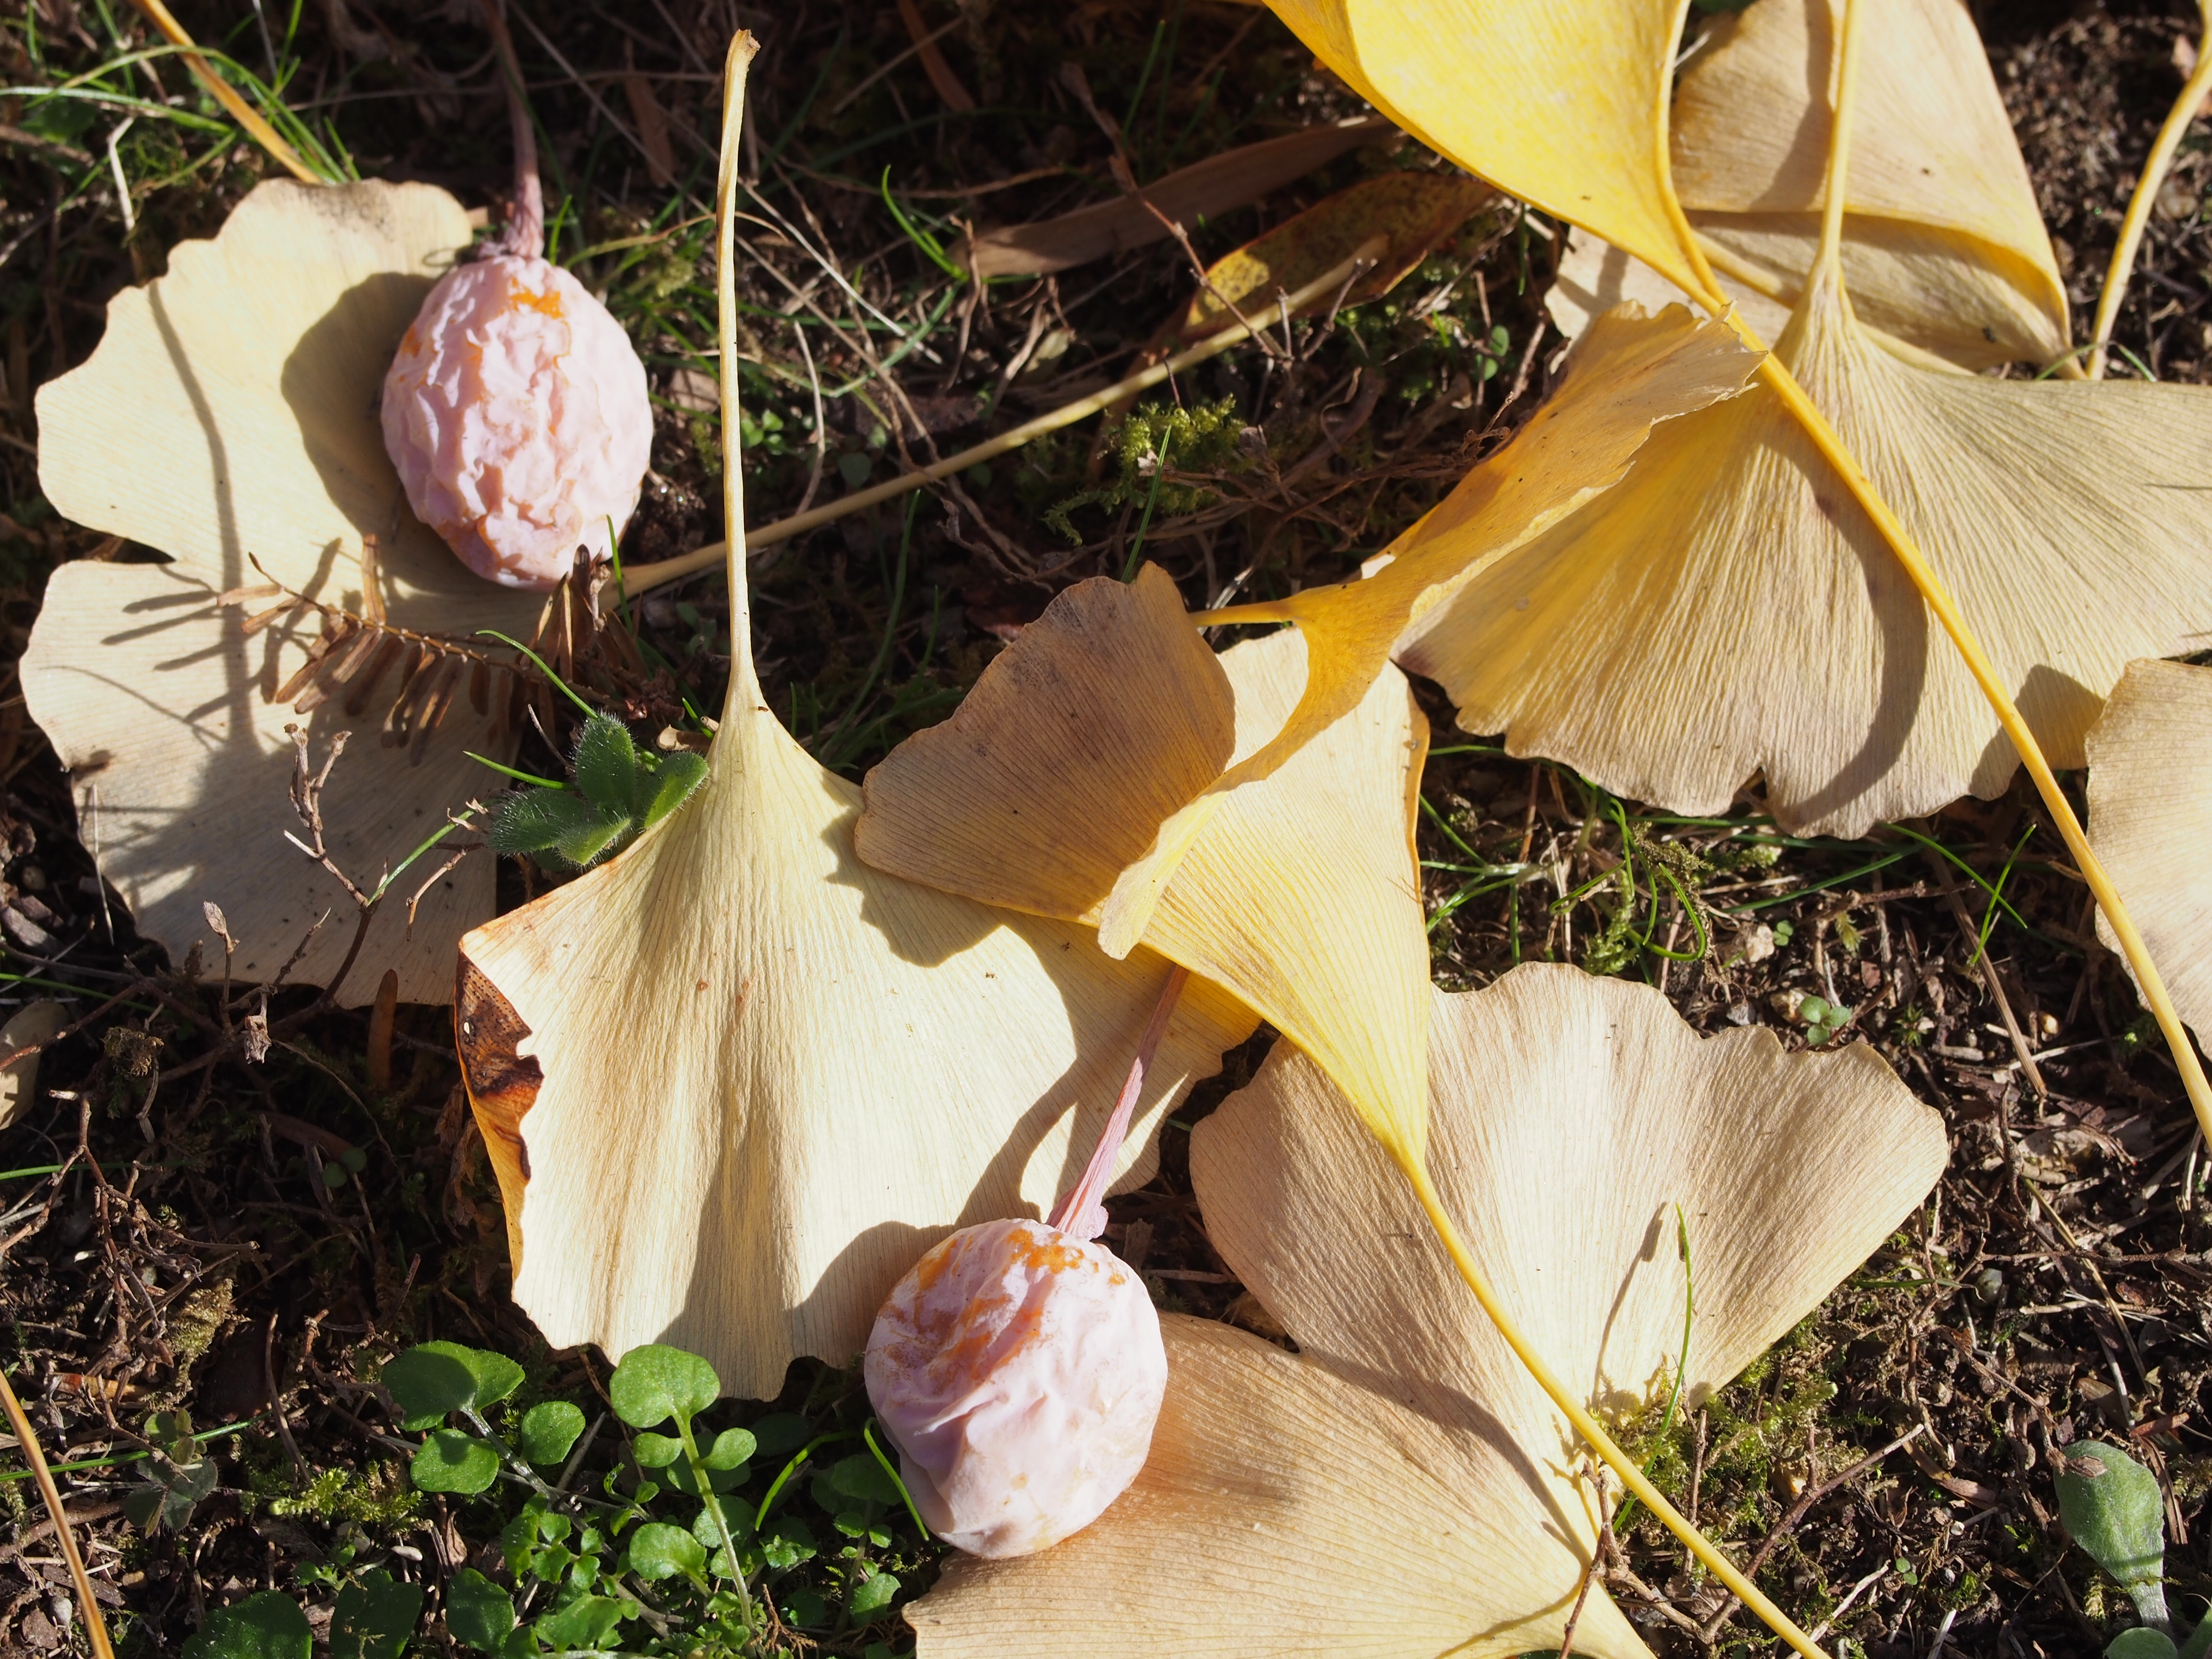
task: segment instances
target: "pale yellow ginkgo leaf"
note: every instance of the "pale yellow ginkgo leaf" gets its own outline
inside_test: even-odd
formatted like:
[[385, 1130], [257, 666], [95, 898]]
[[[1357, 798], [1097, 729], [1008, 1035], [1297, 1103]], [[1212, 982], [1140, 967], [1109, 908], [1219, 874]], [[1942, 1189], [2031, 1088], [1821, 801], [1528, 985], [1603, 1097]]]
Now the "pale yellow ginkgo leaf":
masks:
[[[1506, 733], [1513, 752], [1562, 759], [1616, 792], [1687, 812], [1717, 811], [1762, 769], [1770, 806], [1791, 830], [1858, 836], [1876, 821], [1930, 812], [1967, 792], [1993, 796], [2018, 763], [1995, 716], [1886, 544], [1775, 393], [1762, 382], [1741, 397], [1659, 427], [1618, 487], [1493, 564], [1408, 630], [1397, 660], [1443, 683], [1469, 731]], [[1867, 340], [1832, 273], [1814, 283], [1775, 349], [1856, 454], [1965, 611], [2052, 765], [2081, 765], [2083, 735], [2127, 661], [2187, 649], [2212, 625], [2212, 392], [2173, 385], [2003, 381], [1914, 367]]]
[[[377, 398], [393, 350], [431, 283], [471, 239], [465, 211], [446, 192], [417, 184], [311, 186], [276, 180], [249, 194], [212, 240], [180, 244], [166, 275], [112, 301], [107, 332], [88, 362], [39, 392], [40, 485], [63, 515], [167, 553], [170, 564], [73, 562], [55, 572], [21, 666], [27, 703], [72, 775], [82, 833], [144, 932], [181, 959], [197, 940], [218, 951], [202, 906], [217, 903], [240, 946], [231, 972], [247, 980], [273, 975], [321, 915], [331, 914], [291, 978], [325, 983], [353, 939], [352, 903], [337, 884], [288, 843], [289, 722], [306, 725], [319, 755], [334, 731], [356, 730], [323, 800], [328, 841], [337, 862], [365, 887], [408, 854], [489, 780], [464, 750], [503, 754], [514, 743], [463, 693], [422, 750], [379, 745], [378, 724], [400, 684], [390, 672], [374, 703], [349, 711], [342, 696], [303, 716], [267, 700], [296, 670], [313, 619], [246, 637], [240, 609], [215, 604], [227, 589], [261, 581], [248, 556], [280, 583], [360, 611], [362, 538], [378, 538], [383, 599], [393, 625], [464, 638], [480, 627], [527, 633], [542, 603], [474, 577], [411, 514], [382, 446]], [[447, 1000], [455, 941], [493, 910], [493, 863], [466, 860], [427, 894], [409, 931], [404, 903], [384, 907], [340, 995], [348, 1004], [369, 1000], [386, 967], [398, 969], [403, 1000]]]
[[1686, 289], [1694, 283], [1668, 201], [1665, 182], [1667, 96], [1683, 0], [1270, 0], [1271, 7], [1325, 65], [1411, 134], [1502, 190], [1634, 252]]
[[[2138, 921], [2180, 1016], [2203, 1038], [2212, 1031], [2212, 872], [2203, 854], [2212, 835], [2212, 668], [2160, 660], [2130, 663], [2087, 738], [2088, 830], [2092, 845]], [[2099, 935], [2116, 951], [2118, 945], [2101, 915]]]
[[[1193, 1181], [1214, 1247], [1299, 1345], [1298, 1358], [1216, 1325], [1165, 1320], [1170, 1382], [1146, 1473], [1096, 1523], [1049, 1551], [1018, 1562], [958, 1562], [908, 1613], [924, 1659], [1054, 1654], [1358, 1654], [1364, 1659], [1497, 1658], [1557, 1647], [1595, 1537], [1591, 1490], [1572, 1478], [1576, 1437], [1472, 1303], [1383, 1151], [1356, 1130], [1318, 1068], [1280, 1044], [1252, 1084], [1199, 1126], [1192, 1144]], [[1691, 1410], [1803, 1317], [1924, 1198], [1948, 1156], [1942, 1125], [1868, 1048], [1791, 1055], [1763, 1030], [1698, 1038], [1655, 991], [1556, 965], [1526, 965], [1484, 992], [1438, 996], [1431, 1030], [1431, 1166], [1445, 1203], [1524, 1329], [1601, 1418], [1650, 1424], [1682, 1365], [1685, 1287], [1675, 1212], [1688, 1235], [1697, 1304], [1682, 1380]], [[1618, 1659], [1647, 1651], [1601, 1588], [1593, 1588], [1576, 1631], [1576, 1651]], [[1194, 1609], [1257, 1607], [1267, 1618], [1194, 1616]]]
[[[2070, 349], [2065, 291], [2023, 158], [1972, 17], [1959, 0], [1860, 0], [1867, 8], [1842, 252], [1845, 279], [1863, 324], [1971, 368], [2020, 359], [2049, 363]], [[1787, 303], [1801, 293], [1818, 247], [1830, 145], [1837, 0], [1766, 0], [1714, 23], [1712, 36], [1684, 70], [1675, 105], [1671, 152], [1674, 182], [1692, 222], [1723, 270]]]
[[[908, 740], [868, 774], [857, 846], [875, 867], [976, 899], [1101, 927], [1097, 942], [1114, 957], [1148, 946], [1231, 993], [1322, 1060], [1377, 1133], [1416, 1150], [1420, 1146], [1428, 957], [1410, 822], [1428, 731], [1402, 676], [1385, 662], [1332, 721], [1263, 777], [1220, 794], [1209, 787], [1269, 743], [1298, 705], [1309, 677], [1305, 641], [1291, 629], [1235, 647], [1218, 659], [1198, 640], [1169, 577], [1148, 566], [1129, 588], [1102, 577], [1068, 589], [995, 660], [952, 718]], [[1128, 888], [1146, 878], [1140, 918], [1128, 924]], [[1172, 860], [1157, 856], [1160, 840], [1178, 836]]]
[[[706, 782], [686, 806], [617, 859], [465, 939], [458, 1021], [470, 1091], [494, 1157], [518, 1256], [514, 1297], [555, 1345], [595, 1341], [610, 1353], [662, 1339], [706, 1354], [733, 1393], [772, 1396], [799, 1354], [842, 1363], [861, 1349], [883, 1297], [924, 1251], [957, 1227], [1024, 1212], [1041, 1216], [1078, 1176], [1171, 968], [1152, 951], [1112, 962], [1080, 927], [1000, 911], [871, 870], [852, 851], [860, 792], [817, 765], [765, 707], [751, 664], [743, 556], [731, 561], [732, 677]], [[1216, 988], [1190, 986], [1146, 1079], [1121, 1182], [1146, 1177], [1165, 1108], [1255, 1027], [1254, 1017]], [[732, 46], [720, 199], [722, 342], [735, 333], [729, 246], [735, 136], [750, 37]], [[735, 353], [724, 350], [726, 424], [735, 440]], [[743, 523], [738, 467], [726, 471], [727, 521]]]

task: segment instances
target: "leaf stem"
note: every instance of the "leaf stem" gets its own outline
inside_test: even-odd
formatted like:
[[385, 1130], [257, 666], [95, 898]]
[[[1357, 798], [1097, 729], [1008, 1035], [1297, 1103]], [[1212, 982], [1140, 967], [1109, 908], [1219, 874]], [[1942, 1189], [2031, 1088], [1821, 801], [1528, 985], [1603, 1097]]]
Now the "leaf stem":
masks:
[[[744, 532], [744, 545], [748, 553], [787, 539], [856, 512], [949, 477], [1157, 386], [1200, 362], [1211, 359], [1310, 304], [1343, 288], [1385, 250], [1383, 238], [1368, 240], [1346, 260], [1250, 319], [1163, 362], [945, 459], [780, 521]], [[633, 597], [720, 564], [729, 557], [729, 543], [717, 541], [681, 556], [631, 567], [627, 574], [627, 592]], [[735, 349], [725, 345], [725, 373], [734, 375]]]
[[2197, 59], [2159, 132], [2130, 198], [2110, 262], [2093, 326], [2087, 371], [2090, 380], [2103, 379], [2112, 336], [2155, 199], [2189, 126], [2212, 89], [2212, 0], [2198, 0], [2205, 29], [2198, 42]]
[[1634, 1498], [1657, 1516], [1723, 1585], [1804, 1659], [1828, 1659], [1828, 1656], [1673, 1505], [1582, 1404], [1565, 1387], [1500, 1302], [1445, 1211], [1425, 1165], [1395, 1147], [1391, 1149], [1431, 1224], [1478, 1303], [1534, 1381], [1575, 1430], [1607, 1463]]
[[137, 0], [139, 9], [171, 42], [179, 48], [187, 67], [243, 130], [301, 182], [319, 185], [331, 182], [313, 171], [290, 144], [223, 79], [216, 74], [185, 30], [178, 23], [161, 0]]

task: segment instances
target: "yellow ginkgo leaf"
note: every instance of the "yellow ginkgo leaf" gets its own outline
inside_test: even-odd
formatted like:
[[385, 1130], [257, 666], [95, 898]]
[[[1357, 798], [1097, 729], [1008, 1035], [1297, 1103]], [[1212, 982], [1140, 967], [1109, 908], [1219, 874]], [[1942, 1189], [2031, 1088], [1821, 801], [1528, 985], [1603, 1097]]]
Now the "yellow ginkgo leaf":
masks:
[[1688, 289], [1693, 284], [1665, 187], [1667, 94], [1684, 4], [1658, 0], [1269, 0], [1272, 8], [1327, 66], [1411, 134], [1504, 191], [1633, 252]]
[[[471, 1093], [496, 1162], [518, 1262], [514, 1296], [556, 1346], [593, 1340], [611, 1353], [663, 1339], [706, 1354], [733, 1393], [770, 1396], [801, 1353], [842, 1363], [861, 1348], [882, 1298], [926, 1249], [958, 1226], [1048, 1206], [1083, 1167], [1170, 968], [1151, 951], [1115, 963], [1079, 927], [1000, 911], [870, 870], [852, 851], [860, 792], [817, 765], [765, 707], [752, 667], [742, 555], [731, 561], [732, 684], [705, 781], [690, 804], [617, 859], [465, 939], [459, 1024]], [[1214, 988], [1193, 984], [1182, 997], [1139, 1101], [1121, 1181], [1148, 1175], [1161, 1113], [1255, 1025], [1253, 1016]], [[720, 280], [725, 424], [736, 429], [735, 318], [730, 247], [737, 123], [751, 38], [740, 33], [731, 49], [720, 186]], [[741, 525], [740, 469], [725, 472], [727, 522]]]
[[[1969, 791], [1986, 798], [2003, 787], [2018, 761], [1982, 696], [1871, 523], [1775, 393], [1762, 382], [1741, 397], [1661, 427], [1613, 491], [1497, 562], [1408, 630], [1397, 660], [1443, 683], [1469, 731], [1506, 733], [1512, 750], [1563, 759], [1616, 792], [1687, 812], [1718, 811], [1762, 769], [1770, 806], [1791, 830], [1859, 836], [1876, 821], [1930, 812]], [[2081, 765], [2083, 734], [2128, 660], [2188, 649], [2212, 624], [2212, 392], [2173, 385], [2003, 381], [1914, 367], [1867, 340], [1829, 266], [1802, 301], [1776, 351], [1844, 436], [1966, 611], [2052, 765]], [[1419, 556], [1443, 508], [1396, 550]]]
[[[1973, 368], [2021, 359], [2049, 363], [2069, 350], [2065, 289], [2024, 161], [1974, 24], [1958, 0], [1861, 0], [1868, 7], [1842, 250], [1845, 280], [1863, 324]], [[1714, 23], [1712, 37], [1684, 70], [1674, 113], [1672, 177], [1691, 222], [1724, 272], [1786, 304], [1798, 297], [1818, 248], [1830, 143], [1837, 0], [1767, 0]]]
[[[1360, 1654], [1370, 1659], [1498, 1658], [1557, 1647], [1595, 1539], [1594, 1493], [1573, 1477], [1577, 1438], [1471, 1302], [1383, 1152], [1356, 1131], [1318, 1068], [1281, 1044], [1255, 1081], [1198, 1127], [1192, 1149], [1193, 1181], [1214, 1247], [1299, 1346], [1297, 1358], [1217, 1324], [1164, 1320], [1171, 1378], [1145, 1474], [1093, 1526], [1041, 1555], [1011, 1562], [958, 1562], [908, 1613], [924, 1659], [1013, 1659], [1027, 1654]], [[1431, 1030], [1432, 1165], [1445, 1202], [1525, 1330], [1601, 1417], [1652, 1425], [1680, 1376], [1691, 1411], [1808, 1313], [1923, 1200], [1946, 1162], [1944, 1128], [1868, 1048], [1789, 1055], [1763, 1030], [1698, 1038], [1655, 991], [1555, 965], [1523, 965], [1484, 992], [1438, 996]], [[1601, 1588], [1593, 1588], [1576, 1630], [1575, 1651], [1612, 1659], [1648, 1652]], [[1696, 1307], [1684, 1364], [1685, 1280], [1677, 1218], [1695, 1271]], [[1255, 1607], [1264, 1620], [1194, 1619], [1193, 1608]], [[1346, 1565], [1317, 1580], [1315, 1561]]]
[[[387, 672], [374, 706], [349, 710], [341, 696], [303, 716], [268, 699], [297, 668], [307, 630], [281, 623], [250, 639], [219, 594], [259, 580], [248, 558], [288, 587], [361, 611], [362, 538], [378, 538], [382, 599], [393, 625], [465, 639], [477, 628], [527, 634], [543, 603], [477, 579], [410, 514], [378, 427], [378, 393], [394, 349], [433, 281], [471, 240], [465, 213], [445, 191], [415, 184], [319, 187], [276, 180], [256, 188], [211, 240], [180, 244], [164, 276], [112, 301], [106, 335], [86, 364], [40, 389], [40, 486], [63, 515], [169, 554], [171, 564], [75, 562], [54, 573], [21, 669], [27, 704], [72, 773], [82, 833], [144, 932], [181, 960], [197, 940], [217, 951], [203, 902], [220, 905], [240, 948], [230, 971], [244, 980], [272, 976], [323, 915], [333, 911], [290, 977], [319, 985], [336, 970], [352, 939], [352, 903], [337, 882], [286, 842], [291, 723], [305, 725], [320, 753], [331, 732], [360, 726], [322, 801], [334, 859], [365, 886], [411, 851], [489, 781], [465, 750], [507, 754], [514, 738], [495, 735], [500, 708], [476, 708], [464, 692], [423, 747], [379, 745], [376, 727], [400, 680]], [[466, 860], [431, 890], [409, 925], [404, 903], [380, 912], [340, 998], [355, 1005], [373, 998], [383, 968], [397, 969], [403, 1000], [447, 1000], [455, 941], [494, 909], [492, 861]]]
[[[2179, 1012], [2203, 1040], [2212, 1035], [2212, 876], [2203, 854], [2212, 832], [2212, 668], [2160, 660], [2130, 663], [2087, 738], [2088, 828], [2093, 847], [2139, 922]], [[2100, 915], [2100, 936], [2116, 951], [2119, 945]]]
[[1100, 577], [1066, 590], [992, 665], [951, 719], [908, 740], [869, 773], [857, 841], [860, 855], [878, 869], [986, 902], [1097, 926], [1109, 957], [1148, 946], [1231, 992], [1324, 1064], [1377, 1133], [1417, 1152], [1421, 1143], [1428, 954], [1412, 842], [1412, 810], [1428, 732], [1402, 676], [1384, 661], [1336, 717], [1265, 775], [1226, 791], [1212, 787], [1282, 731], [1309, 683], [1306, 643], [1295, 630], [1244, 642], [1216, 659], [1199, 640], [1166, 574], [1147, 566], [1131, 588]]

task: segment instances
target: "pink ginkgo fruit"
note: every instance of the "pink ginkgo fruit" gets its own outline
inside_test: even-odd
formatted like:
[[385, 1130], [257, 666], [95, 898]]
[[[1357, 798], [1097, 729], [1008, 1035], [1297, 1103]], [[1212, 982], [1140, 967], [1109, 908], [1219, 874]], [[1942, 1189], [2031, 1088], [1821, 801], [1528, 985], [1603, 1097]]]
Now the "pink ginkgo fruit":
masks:
[[498, 0], [485, 0], [486, 14], [507, 76], [517, 172], [513, 211], [501, 234], [436, 282], [403, 340], [382, 387], [381, 424], [386, 445], [413, 510], [476, 574], [504, 586], [548, 590], [572, 569], [579, 547], [604, 560], [636, 506], [649, 460], [653, 422], [644, 368], [623, 327], [573, 275], [543, 258], [543, 204], [532, 131]]
[[1096, 1239], [1107, 1223], [1102, 1200], [1143, 1083], [1188, 972], [1176, 969], [1141, 1041], [1127, 1080], [1084, 1175], [1045, 1223], [1023, 1218], [991, 1221], [957, 1231], [929, 1251], [894, 1290], [876, 1318], [863, 1366], [869, 1397], [900, 1453], [901, 1473], [923, 1521], [945, 1540], [980, 1557], [1016, 1557], [1046, 1548], [1094, 1521], [1143, 1469], [1165, 1392], [1168, 1366], [1158, 1316], [1141, 1277]]

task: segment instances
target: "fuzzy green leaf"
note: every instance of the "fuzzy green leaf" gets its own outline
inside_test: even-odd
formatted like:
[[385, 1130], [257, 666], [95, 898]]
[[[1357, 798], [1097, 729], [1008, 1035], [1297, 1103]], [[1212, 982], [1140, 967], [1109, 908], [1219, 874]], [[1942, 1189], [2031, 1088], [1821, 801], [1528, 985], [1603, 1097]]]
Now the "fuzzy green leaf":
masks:
[[572, 761], [572, 770], [576, 786], [588, 801], [610, 816], [628, 819], [632, 815], [639, 791], [640, 757], [629, 732], [622, 723], [605, 713], [594, 713], [578, 731]]
[[664, 819], [683, 805], [705, 781], [709, 769], [703, 756], [678, 750], [659, 758], [642, 805], [641, 829], [648, 828]]
[[2098, 1443], [2086, 1443], [2065, 1449], [2065, 1467], [2054, 1477], [2061, 1516], [2070, 1536], [2130, 1593], [2145, 1625], [2162, 1629], [2168, 1623], [2163, 1590], [2165, 1498], [2155, 1477], [2124, 1449]]
[[2172, 1639], [2162, 1632], [2143, 1626], [2138, 1626], [2124, 1632], [2104, 1650], [2105, 1659], [2177, 1659], [2177, 1650]]
[[706, 1359], [672, 1346], [655, 1344], [633, 1349], [623, 1358], [609, 1381], [609, 1397], [617, 1415], [633, 1428], [654, 1428], [674, 1415], [684, 1425], [721, 1396], [719, 1377]]
[[486, 843], [496, 853], [518, 854], [545, 852], [592, 828], [613, 824], [618, 831], [626, 820], [607, 815], [580, 796], [565, 790], [531, 787], [512, 791], [495, 798], [485, 829]]

